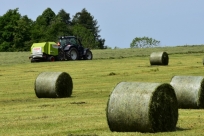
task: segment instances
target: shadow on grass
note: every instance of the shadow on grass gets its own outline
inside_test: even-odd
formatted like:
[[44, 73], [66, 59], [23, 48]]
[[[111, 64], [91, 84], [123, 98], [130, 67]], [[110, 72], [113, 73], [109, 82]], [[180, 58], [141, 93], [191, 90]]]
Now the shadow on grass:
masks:
[[86, 104], [86, 102], [72, 102], [69, 104]]
[[23, 71], [26, 72], [39, 72], [37, 71], [29, 70], [27, 71]]
[[189, 130], [191, 129], [184, 128], [176, 127], [176, 131], [184, 131]]
[[2, 104], [6, 104], [6, 105], [10, 104], [14, 104], [25, 103], [31, 103], [35, 102], [35, 99], [32, 98], [26, 99], [21, 98], [23, 99], [14, 99], [10, 98], [12, 99], [8, 98], [4, 100], [0, 100], [1, 105]]

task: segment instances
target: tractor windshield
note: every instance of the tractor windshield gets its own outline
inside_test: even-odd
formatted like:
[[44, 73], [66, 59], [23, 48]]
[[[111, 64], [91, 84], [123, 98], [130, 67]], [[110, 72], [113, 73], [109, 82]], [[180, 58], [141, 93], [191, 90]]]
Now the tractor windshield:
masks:
[[77, 46], [81, 45], [77, 39], [73, 37], [67, 37], [65, 38], [60, 38], [59, 41], [61, 46], [64, 46], [70, 44], [76, 46]]
[[76, 39], [74, 38], [70, 38], [69, 40], [72, 45], [77, 45]]
[[66, 44], [66, 39], [60, 39], [60, 45], [63, 46]]

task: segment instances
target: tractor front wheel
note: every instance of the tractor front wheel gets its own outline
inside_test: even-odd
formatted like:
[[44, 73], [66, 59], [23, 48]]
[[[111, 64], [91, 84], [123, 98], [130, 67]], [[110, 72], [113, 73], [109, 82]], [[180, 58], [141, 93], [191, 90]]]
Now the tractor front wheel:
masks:
[[79, 56], [79, 54], [76, 48], [71, 48], [67, 53], [68, 59], [71, 60], [77, 60]]
[[91, 51], [90, 50], [86, 50], [86, 52], [84, 56], [83, 57], [84, 60], [92, 60], [92, 58], [93, 56]]

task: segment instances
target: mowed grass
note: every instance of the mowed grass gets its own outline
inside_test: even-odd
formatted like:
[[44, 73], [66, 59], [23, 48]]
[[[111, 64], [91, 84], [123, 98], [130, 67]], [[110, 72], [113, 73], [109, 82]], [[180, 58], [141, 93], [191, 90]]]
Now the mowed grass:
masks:
[[[179, 109], [179, 119], [177, 125], [177, 131], [173, 132], [153, 133], [142, 133], [138, 132], [124, 133], [111, 132], [108, 127], [105, 110], [110, 93], [117, 84], [122, 81], [147, 82], [156, 82], [169, 83], [174, 75], [196, 75], [203, 76], [204, 67], [203, 66], [204, 46], [191, 46], [189, 47], [169, 47], [159, 48], [137, 49], [100, 50], [93, 50], [94, 59], [90, 61], [69, 61], [53, 62], [31, 63], [27, 57], [31, 54], [28, 52], [0, 53], [0, 132], [0, 136], [29, 136], [40, 135], [44, 136], [51, 135], [55, 136], [82, 135], [90, 135], [94, 136], [99, 135], [118, 136], [146, 135], [148, 136], [153, 135], [157, 136], [162, 135], [167, 135], [171, 136], [176, 135], [202, 135], [204, 132], [204, 109]], [[34, 83], [37, 76], [43, 71], [57, 71], [66, 72], [71, 75], [74, 85], [72, 97], [55, 99], [43, 98], [40, 99], [36, 97], [34, 89]], [[169, 66], [150, 66], [149, 59], [149, 54], [154, 51], [166, 51], [169, 55]]]

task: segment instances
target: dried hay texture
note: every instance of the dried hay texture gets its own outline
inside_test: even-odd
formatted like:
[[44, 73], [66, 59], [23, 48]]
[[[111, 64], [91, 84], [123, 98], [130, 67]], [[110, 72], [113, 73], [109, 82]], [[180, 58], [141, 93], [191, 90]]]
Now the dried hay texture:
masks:
[[174, 76], [171, 80], [170, 84], [173, 86], [177, 97], [178, 102], [178, 106], [179, 108], [188, 109], [193, 109], [204, 108], [204, 77], [202, 76]]
[[153, 65], [168, 65], [169, 61], [169, 58], [167, 53], [165, 52], [153, 52], [152, 54], [151, 52], [150, 59], [150, 64]]
[[35, 82], [34, 86], [36, 95], [38, 98], [55, 98], [70, 97], [72, 93], [73, 85], [72, 79], [70, 75], [68, 73], [64, 72], [43, 72], [39, 74], [35, 81]]
[[178, 120], [178, 105], [175, 93], [173, 88], [170, 84], [164, 83], [151, 83], [129, 82], [121, 82], [113, 90], [107, 103], [106, 114], [108, 124], [111, 131], [124, 132], [158, 132], [173, 131], [176, 129], [176, 125]]

